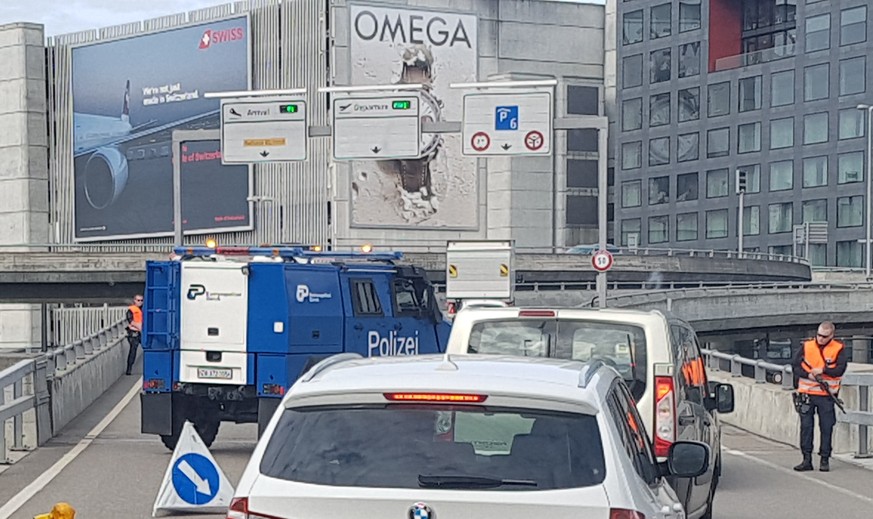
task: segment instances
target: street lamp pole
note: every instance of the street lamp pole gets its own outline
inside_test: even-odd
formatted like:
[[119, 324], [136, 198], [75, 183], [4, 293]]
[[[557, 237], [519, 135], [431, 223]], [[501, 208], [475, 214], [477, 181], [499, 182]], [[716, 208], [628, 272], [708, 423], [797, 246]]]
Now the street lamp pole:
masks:
[[873, 161], [871, 161], [871, 151], [873, 151], [873, 117], [873, 106], [862, 104], [858, 104], [857, 109], [867, 112], [866, 130], [867, 144], [865, 152], [866, 168], [867, 168], [865, 181], [866, 185], [865, 212], [865, 277], [869, 280], [871, 276], [871, 240], [871, 209], [871, 199], [873, 199], [873, 183], [871, 183], [871, 174], [873, 174]]

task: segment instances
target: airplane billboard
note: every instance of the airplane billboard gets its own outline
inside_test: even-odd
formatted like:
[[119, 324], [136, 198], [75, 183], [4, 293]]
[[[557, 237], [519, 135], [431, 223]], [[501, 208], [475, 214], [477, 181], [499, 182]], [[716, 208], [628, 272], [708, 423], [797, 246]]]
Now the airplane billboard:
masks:
[[[173, 185], [172, 134], [174, 130], [218, 129], [220, 125], [220, 100], [204, 98], [207, 92], [250, 90], [251, 41], [249, 16], [244, 15], [119, 39], [88, 43], [72, 48], [72, 77], [74, 173], [74, 220], [76, 241], [90, 241], [165, 236], [173, 235]], [[183, 230], [187, 234], [227, 232], [252, 229], [252, 210], [249, 201], [252, 182], [250, 166], [223, 166], [220, 160], [197, 160], [198, 181], [188, 181], [183, 166], [182, 191]], [[198, 151], [194, 157], [211, 156], [221, 151], [217, 148]]]

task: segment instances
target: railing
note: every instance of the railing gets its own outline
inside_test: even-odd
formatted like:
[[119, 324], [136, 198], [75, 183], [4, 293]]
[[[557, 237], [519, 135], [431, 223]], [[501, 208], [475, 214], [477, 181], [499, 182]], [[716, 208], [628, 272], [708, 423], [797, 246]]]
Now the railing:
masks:
[[[791, 391], [795, 389], [793, 370], [790, 365], [782, 365], [770, 363], [762, 360], [749, 359], [736, 354], [729, 354], [712, 350], [702, 349], [706, 362], [707, 368], [711, 371], [716, 372], [725, 371], [730, 372], [732, 377], [744, 377], [743, 367], [753, 367], [753, 377], [756, 383], [762, 384], [766, 383], [779, 384], [784, 391]], [[862, 458], [870, 457], [868, 450], [868, 427], [873, 426], [873, 415], [870, 411], [869, 392], [873, 384], [873, 373], [849, 373], [843, 376], [841, 386], [858, 386], [859, 402], [859, 407], [857, 411], [849, 410], [845, 413], [837, 413], [838, 422], [858, 425], [858, 449], [855, 457]], [[723, 369], [727, 365], [727, 370]]]
[[[46, 369], [46, 361], [42, 359], [27, 359], [20, 362], [0, 372], [0, 464], [8, 464], [12, 462], [8, 455], [7, 450], [14, 451], [25, 451], [30, 446], [25, 446], [24, 420], [25, 414], [47, 404], [48, 400]], [[11, 446], [7, 440], [7, 423], [10, 419], [12, 423], [11, 432]], [[38, 427], [37, 435], [39, 438], [40, 432]]]
[[[741, 253], [734, 250], [665, 248], [651, 247], [616, 247], [610, 246], [608, 250], [618, 255], [642, 256], [695, 257], [737, 259], [786, 262], [809, 265], [808, 259], [789, 255], [745, 251]], [[170, 244], [77, 244], [34, 244], [0, 245], [0, 250], [32, 252], [107, 254], [117, 253], [128, 254], [134, 253], [170, 255], [174, 246]], [[407, 253], [437, 253], [442, 254], [446, 252], [446, 245], [436, 245], [431, 242], [416, 242], [412, 241], [400, 244], [374, 243], [374, 249], [378, 251], [401, 251]], [[594, 246], [583, 246], [583, 252], [569, 252], [575, 247], [565, 247], [546, 246], [542, 247], [515, 247], [516, 254], [547, 254], [590, 255], [589, 250], [597, 250]], [[335, 245], [332, 250], [338, 252], [358, 251], [361, 244]], [[218, 244], [225, 247], [251, 246], [244, 244]], [[302, 244], [273, 244], [277, 246], [309, 246]]]
[[108, 327], [66, 344], [52, 349], [45, 353], [45, 357], [51, 370], [54, 374], [59, 375], [77, 365], [86, 362], [94, 355], [113, 345], [124, 337], [126, 333], [126, 318], [121, 318], [112, 323]]
[[49, 311], [48, 322], [50, 339], [49, 344], [54, 345], [71, 344], [78, 340], [94, 335], [120, 321], [126, 317], [126, 307], [109, 307], [107, 303], [100, 307], [62, 307], [54, 308]]
[[784, 59], [795, 56], [795, 44], [790, 44], [760, 50], [753, 52], [735, 55], [717, 59], [715, 65], [715, 71], [729, 70]]

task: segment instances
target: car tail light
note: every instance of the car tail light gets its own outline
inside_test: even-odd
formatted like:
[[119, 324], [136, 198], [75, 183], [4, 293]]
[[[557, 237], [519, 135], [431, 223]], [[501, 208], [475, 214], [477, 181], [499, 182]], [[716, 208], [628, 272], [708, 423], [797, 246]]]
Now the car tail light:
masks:
[[253, 513], [248, 510], [248, 498], [234, 498], [231, 502], [225, 519], [281, 519], [276, 517]]
[[264, 384], [262, 393], [266, 395], [277, 395], [281, 396], [285, 394], [285, 389], [283, 385], [277, 384]]
[[447, 312], [450, 316], [455, 314], [457, 310], [456, 303], [452, 302], [449, 302], [447, 306]]
[[676, 402], [674, 382], [672, 377], [668, 376], [655, 376], [655, 403], [654, 407], [655, 419], [655, 455], [658, 457], [666, 457], [672, 444], [675, 440], [676, 432]]
[[640, 512], [632, 510], [624, 509], [614, 509], [610, 509], [610, 519], [646, 519], [645, 515]]
[[435, 393], [385, 393], [384, 397], [389, 400], [394, 401], [433, 402], [461, 402], [478, 403], [483, 402], [487, 399], [487, 395], [473, 394], [457, 394]]
[[165, 381], [162, 379], [148, 379], [143, 382], [143, 390], [154, 390], [163, 389], [165, 386]]
[[551, 310], [520, 310], [518, 314], [519, 317], [555, 317], [556, 315], [555, 311]]

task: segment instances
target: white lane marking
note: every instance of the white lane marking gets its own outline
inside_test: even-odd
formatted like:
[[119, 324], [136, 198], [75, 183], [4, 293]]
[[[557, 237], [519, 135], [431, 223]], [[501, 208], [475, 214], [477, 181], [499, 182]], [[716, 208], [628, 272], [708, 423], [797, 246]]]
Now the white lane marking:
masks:
[[746, 459], [784, 473], [822, 486], [836, 492], [873, 504], [873, 498], [858, 494], [841, 487], [812, 477], [802, 472], [798, 472], [759, 458], [741, 451], [725, 448], [723, 452]]
[[7, 519], [20, 508], [34, 497], [37, 493], [43, 489], [68, 465], [80, 455], [94, 440], [100, 434], [111, 424], [140, 391], [142, 386], [142, 377], [135, 384], [116, 406], [90, 431], [86, 435], [78, 444], [47, 470], [0, 508], [0, 519]]

